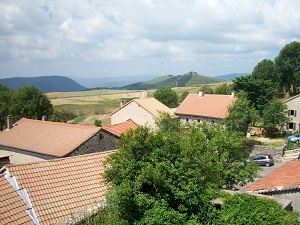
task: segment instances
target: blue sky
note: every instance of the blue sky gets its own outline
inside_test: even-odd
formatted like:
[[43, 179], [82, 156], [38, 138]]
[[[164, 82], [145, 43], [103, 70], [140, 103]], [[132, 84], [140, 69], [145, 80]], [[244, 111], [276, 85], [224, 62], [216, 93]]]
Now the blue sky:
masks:
[[250, 0], [246, 1], [234, 0], [95, 0], [42, 0], [0, 0], [0, 78], [19, 76], [65, 75], [71, 77], [96, 77], [150, 75], [183, 74], [190, 71], [195, 71], [204, 76], [214, 76], [232, 73], [251, 72], [260, 60], [267, 58], [273, 60], [284, 46], [293, 41], [300, 41], [300, 0]]

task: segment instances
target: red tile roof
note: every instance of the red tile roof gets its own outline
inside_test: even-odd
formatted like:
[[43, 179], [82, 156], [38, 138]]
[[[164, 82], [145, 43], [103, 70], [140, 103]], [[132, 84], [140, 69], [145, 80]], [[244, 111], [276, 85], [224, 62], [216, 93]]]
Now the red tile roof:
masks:
[[0, 132], [0, 145], [11, 147], [43, 154], [55, 156], [62, 157], [67, 155], [78, 147], [98, 132], [101, 128], [93, 126], [89, 126], [45, 121], [22, 118], [22, 119], [16, 122], [15, 126], [11, 129]]
[[88, 208], [94, 207], [95, 204], [104, 203], [105, 199], [106, 187], [103, 181], [102, 173], [104, 172], [104, 168], [103, 163], [109, 155], [116, 151], [105, 151], [107, 152], [102, 152], [52, 160], [36, 163], [11, 166], [8, 167], [9, 176], [15, 176], [20, 188], [24, 188], [26, 189], [40, 224], [54, 224], [59, 221], [65, 221], [71, 214], [84, 211]]
[[232, 99], [230, 95], [224, 95], [204, 94], [201, 98], [196, 94], [189, 94], [184, 101], [183, 101], [175, 112], [175, 115], [187, 115], [200, 116], [216, 118], [225, 118], [228, 114], [228, 106], [232, 105], [233, 103], [237, 98], [233, 98]]
[[121, 123], [108, 126], [104, 126], [103, 129], [117, 136], [118, 137], [123, 133], [124, 133], [131, 129], [135, 129], [139, 126], [131, 120], [128, 120], [128, 121]]
[[23, 224], [25, 225], [34, 224], [30, 217], [26, 212], [28, 208], [24, 201], [21, 198], [6, 179], [2, 176], [0, 178], [0, 224], [7, 225], [18, 225]]
[[286, 163], [282, 166], [277, 169], [273, 172], [265, 177], [264, 177], [245, 189], [245, 191], [256, 191], [260, 192], [273, 191], [277, 191], [289, 189], [300, 188], [300, 160], [295, 160]]
[[172, 114], [172, 110], [168, 107], [156, 99], [154, 98], [143, 98], [139, 99], [134, 99], [124, 105], [112, 113], [110, 114], [112, 115], [121, 109], [125, 107], [133, 102], [137, 103], [137, 104], [156, 117], [159, 117], [159, 112], [166, 112]]
[[287, 102], [299, 97], [300, 95], [300, 94], [293, 96], [283, 101], [283, 103], [287, 103]]

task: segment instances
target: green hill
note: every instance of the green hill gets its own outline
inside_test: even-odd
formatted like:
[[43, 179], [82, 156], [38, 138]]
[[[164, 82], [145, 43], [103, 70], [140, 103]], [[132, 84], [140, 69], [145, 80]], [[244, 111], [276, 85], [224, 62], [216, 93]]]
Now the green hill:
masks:
[[120, 89], [137, 90], [141, 90], [156, 89], [162, 86], [169, 87], [182, 87], [199, 86], [203, 84], [208, 84], [222, 82], [222, 80], [217, 79], [210, 77], [202, 76], [195, 72], [191, 72], [181, 75], [173, 76], [175, 75], [166, 75], [155, 78], [149, 81], [144, 82], [140, 82], [120, 87]]
[[63, 76], [41, 76], [39, 77], [16, 77], [10, 78], [0, 79], [0, 85], [4, 85], [8, 88], [13, 90], [17, 90], [21, 87], [32, 85], [39, 89], [40, 90], [45, 93], [48, 92], [64, 92], [81, 91], [87, 89], [81, 85], [77, 83], [73, 80], [67, 77]]

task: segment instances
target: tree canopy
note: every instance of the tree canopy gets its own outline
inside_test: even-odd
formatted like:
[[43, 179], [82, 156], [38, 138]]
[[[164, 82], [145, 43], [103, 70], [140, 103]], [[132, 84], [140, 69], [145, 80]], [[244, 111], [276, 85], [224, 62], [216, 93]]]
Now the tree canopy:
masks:
[[168, 87], [159, 87], [153, 94], [154, 98], [161, 102], [167, 106], [171, 108], [174, 108], [178, 106], [179, 104], [179, 99], [177, 93], [170, 88]]
[[237, 132], [230, 132], [224, 129], [222, 125], [203, 123], [182, 128], [177, 126], [178, 120], [160, 122], [159, 130], [153, 131], [146, 127], [139, 127], [122, 136], [118, 144], [118, 151], [110, 157], [106, 164], [107, 168], [105, 175], [106, 181], [112, 185], [113, 191], [114, 206], [107, 206], [118, 210], [113, 214], [118, 216], [119, 224], [185, 224], [189, 223], [194, 224], [199, 223], [206, 224], [215, 216], [216, 210], [209, 201], [220, 195], [219, 188], [231, 188], [236, 185], [253, 179], [257, 174], [258, 165], [244, 163], [247, 157], [245, 149], [245, 139]]

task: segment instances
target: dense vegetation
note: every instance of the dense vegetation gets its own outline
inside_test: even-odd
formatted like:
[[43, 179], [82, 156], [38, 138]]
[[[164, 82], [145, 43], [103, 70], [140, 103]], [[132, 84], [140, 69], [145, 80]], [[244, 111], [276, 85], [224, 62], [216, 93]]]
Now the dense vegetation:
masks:
[[[204, 123], [182, 128], [178, 119], [165, 115], [157, 122], [158, 130], [152, 131], [146, 127], [139, 127], [135, 130], [129, 131], [118, 143], [119, 150], [108, 159], [106, 166], [105, 178], [112, 188], [108, 196], [107, 207], [94, 217], [96, 224], [183, 224], [279, 224], [281, 220], [289, 224], [296, 224], [297, 214], [290, 213], [282, 209], [278, 203], [245, 194], [232, 196], [221, 190], [225, 188], [229, 189], [237, 185], [253, 179], [257, 174], [257, 164], [245, 164], [246, 157], [244, 136], [237, 132], [228, 132], [224, 127], [217, 124], [209, 124]], [[219, 205], [214, 204], [214, 200], [218, 200]]]

